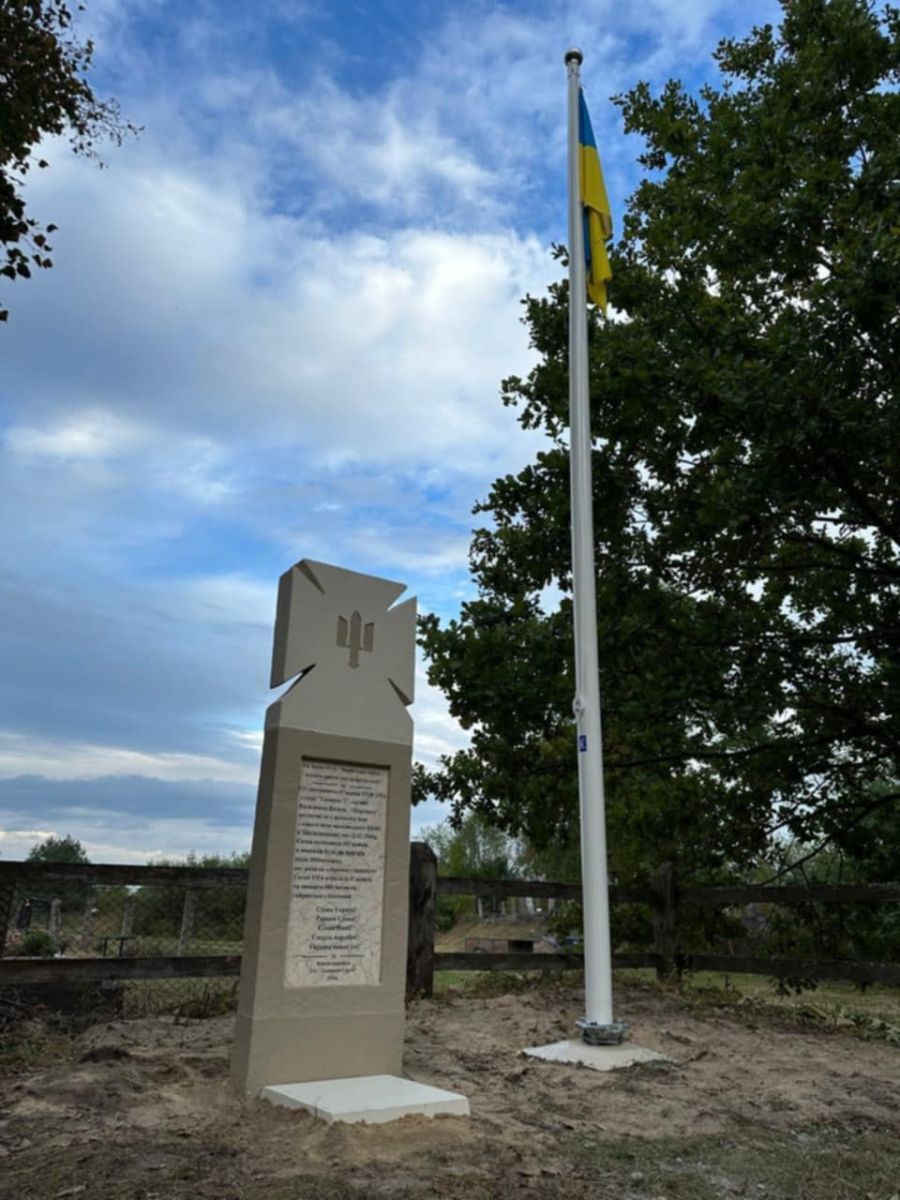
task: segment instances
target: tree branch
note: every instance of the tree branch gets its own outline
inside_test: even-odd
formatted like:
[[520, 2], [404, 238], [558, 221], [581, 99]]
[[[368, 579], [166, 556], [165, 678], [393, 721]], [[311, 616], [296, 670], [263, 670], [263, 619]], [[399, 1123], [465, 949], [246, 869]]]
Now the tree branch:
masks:
[[841, 829], [837, 830], [823, 838], [813, 849], [796, 861], [786, 866], [764, 882], [759, 886], [768, 886], [791, 872], [796, 870], [811, 860], [839, 837], [853, 829], [864, 819], [884, 804], [900, 798], [900, 791], [895, 791], [879, 798], [853, 817], [851, 821]]

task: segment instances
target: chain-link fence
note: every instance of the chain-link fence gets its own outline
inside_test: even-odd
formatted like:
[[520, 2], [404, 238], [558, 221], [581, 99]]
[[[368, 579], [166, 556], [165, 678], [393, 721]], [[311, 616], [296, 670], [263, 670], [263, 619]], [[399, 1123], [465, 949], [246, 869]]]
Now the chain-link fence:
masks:
[[[63, 999], [76, 1008], [103, 1002], [128, 1013], [200, 1009], [210, 1011], [227, 1007], [236, 990], [235, 959], [241, 952], [246, 890], [246, 872], [236, 868], [223, 869], [154, 867], [114, 868], [80, 865], [4, 864], [0, 880], [0, 919], [5, 937], [0, 938], [0, 955], [20, 961], [22, 983], [15, 982], [15, 968], [11, 987], [5, 987], [0, 971], [0, 989], [6, 1002], [39, 1003], [42, 991], [57, 1007]], [[78, 980], [70, 967], [54, 973], [51, 965], [91, 959], [93, 979]], [[196, 964], [198, 976], [184, 974]], [[152, 974], [152, 978], [127, 977], [131, 974]], [[36, 969], [44, 959], [49, 970]], [[148, 963], [147, 959], [176, 961]], [[223, 974], [217, 975], [217, 959]]]

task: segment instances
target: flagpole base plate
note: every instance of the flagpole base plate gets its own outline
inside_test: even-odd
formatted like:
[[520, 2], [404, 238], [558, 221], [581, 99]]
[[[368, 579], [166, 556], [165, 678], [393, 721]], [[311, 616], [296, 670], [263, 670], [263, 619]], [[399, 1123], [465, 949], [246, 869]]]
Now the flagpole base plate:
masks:
[[554, 1064], [564, 1064], [576, 1067], [584, 1067], [603, 1072], [613, 1071], [634, 1066], [652, 1065], [663, 1067], [670, 1065], [670, 1061], [657, 1051], [629, 1042], [623, 1045], [588, 1045], [580, 1039], [573, 1038], [564, 1041], [542, 1046], [526, 1048], [523, 1052], [525, 1056]]
[[630, 1027], [627, 1021], [617, 1021], [607, 1024], [603, 1024], [591, 1021], [586, 1018], [582, 1018], [575, 1023], [581, 1032], [582, 1040], [588, 1045], [596, 1046], [609, 1045], [620, 1045], [626, 1037]]

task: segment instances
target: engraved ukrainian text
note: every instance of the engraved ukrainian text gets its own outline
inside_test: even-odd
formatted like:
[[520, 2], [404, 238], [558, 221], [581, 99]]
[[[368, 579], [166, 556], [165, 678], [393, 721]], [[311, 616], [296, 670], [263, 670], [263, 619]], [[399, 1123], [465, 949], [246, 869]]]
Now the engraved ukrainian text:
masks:
[[302, 768], [298, 799], [284, 985], [290, 988], [343, 985], [377, 985], [380, 981], [386, 821], [389, 769], [305, 759]]

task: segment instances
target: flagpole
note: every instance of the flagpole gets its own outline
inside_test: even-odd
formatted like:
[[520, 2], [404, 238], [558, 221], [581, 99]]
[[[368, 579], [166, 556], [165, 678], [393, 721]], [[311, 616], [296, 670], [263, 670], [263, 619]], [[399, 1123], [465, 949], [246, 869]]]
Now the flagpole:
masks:
[[628, 1026], [613, 1019], [611, 955], [597, 635], [591, 464], [592, 443], [590, 425], [584, 237], [579, 166], [579, 122], [581, 50], [571, 48], [565, 55], [568, 81], [569, 301], [570, 488], [571, 492], [573, 591], [576, 693], [574, 703], [576, 721], [581, 837], [585, 979], [585, 1017], [578, 1022], [584, 1041], [593, 1044], [620, 1043]]

